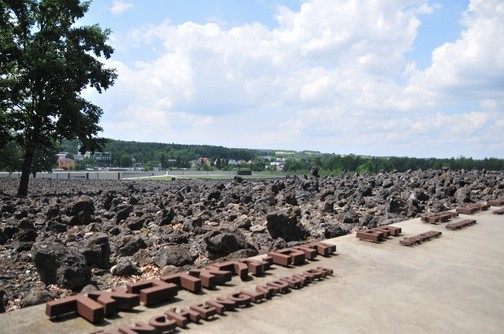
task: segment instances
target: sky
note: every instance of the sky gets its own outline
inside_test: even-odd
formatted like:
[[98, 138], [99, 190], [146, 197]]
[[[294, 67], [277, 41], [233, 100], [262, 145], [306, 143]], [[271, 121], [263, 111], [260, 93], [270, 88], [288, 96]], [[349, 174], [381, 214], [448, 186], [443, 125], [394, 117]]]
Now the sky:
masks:
[[384, 156], [504, 158], [504, 0], [94, 0], [80, 25], [96, 24], [111, 30], [109, 42], [115, 49], [113, 56], [105, 61], [106, 67], [117, 68], [118, 78], [113, 87], [101, 94], [89, 89], [82, 94], [103, 109], [101, 137], [146, 142], [215, 145], [234, 148], [308, 150], [326, 153]]

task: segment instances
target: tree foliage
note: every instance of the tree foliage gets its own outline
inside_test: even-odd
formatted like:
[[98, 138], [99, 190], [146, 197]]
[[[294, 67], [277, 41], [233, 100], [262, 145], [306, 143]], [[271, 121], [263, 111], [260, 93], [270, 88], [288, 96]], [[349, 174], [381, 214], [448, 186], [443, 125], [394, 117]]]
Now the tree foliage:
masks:
[[20, 149], [18, 144], [14, 142], [7, 142], [0, 151], [0, 170], [3, 170], [12, 173], [20, 170], [22, 165], [22, 153]]
[[299, 159], [287, 159], [285, 166], [285, 171], [296, 172], [308, 172], [313, 165], [318, 166], [321, 170], [322, 174], [339, 174], [345, 172], [374, 173], [385, 172], [403, 172], [409, 170], [423, 169], [421, 170], [446, 168], [455, 169], [464, 169], [469, 170], [473, 169], [504, 170], [504, 159], [490, 158], [486, 158], [481, 160], [463, 157], [442, 159], [436, 158], [393, 157], [366, 157], [349, 154], [344, 156], [333, 154], [325, 154], [315, 157], [307, 157]]
[[[219, 159], [227, 160], [231, 159], [242, 160], [250, 160], [255, 159], [258, 155], [258, 151], [249, 149], [233, 148], [226, 148], [221, 146], [201, 145], [168, 144], [158, 143], [146, 143], [130, 141], [123, 141], [108, 139], [104, 149], [112, 153], [114, 165], [119, 166], [123, 155], [127, 155], [133, 158], [135, 162], [144, 165], [148, 164], [153, 165], [157, 165], [161, 164], [162, 168], [169, 167], [174, 167], [181, 168], [189, 166], [189, 161], [205, 157], [212, 161]], [[175, 160], [173, 163], [168, 160]]]
[[98, 124], [103, 110], [80, 96], [85, 88], [95, 88], [99, 93], [113, 85], [116, 75], [115, 70], [105, 67], [100, 58], [109, 58], [114, 50], [106, 43], [110, 31], [101, 29], [98, 25], [88, 26], [80, 26], [75, 22], [84, 16], [90, 3], [77, 0], [0, 0], [0, 90], [0, 119], [2, 126], [0, 133], [0, 147], [11, 141], [17, 142], [23, 149], [22, 175], [17, 195], [26, 196], [28, 189], [29, 174], [32, 169], [35, 153], [38, 149], [45, 148], [50, 149], [63, 138], [69, 139], [78, 138], [82, 145], [82, 149], [93, 150], [98, 149], [103, 142], [96, 136], [101, 129]]
[[36, 173], [40, 172], [51, 171], [55, 166], [57, 162], [58, 145], [53, 146], [49, 147], [44, 146], [40, 146], [36, 149], [34, 154], [33, 161], [31, 169], [31, 173], [35, 178]]

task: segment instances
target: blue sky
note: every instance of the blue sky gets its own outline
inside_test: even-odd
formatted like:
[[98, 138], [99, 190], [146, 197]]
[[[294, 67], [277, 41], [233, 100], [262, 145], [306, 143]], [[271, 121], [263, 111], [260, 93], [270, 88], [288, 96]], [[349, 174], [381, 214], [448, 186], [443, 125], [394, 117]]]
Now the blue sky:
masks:
[[81, 24], [96, 24], [112, 30], [110, 41], [116, 51], [106, 65], [116, 68], [119, 76], [114, 87], [100, 96], [89, 89], [84, 95], [103, 108], [102, 135], [115, 139], [171, 143], [220, 145], [230, 147], [306, 150], [317, 150], [325, 153], [430, 157], [504, 157], [504, 4], [501, 0], [443, 1], [415, 0], [184, 0], [95, 0]]

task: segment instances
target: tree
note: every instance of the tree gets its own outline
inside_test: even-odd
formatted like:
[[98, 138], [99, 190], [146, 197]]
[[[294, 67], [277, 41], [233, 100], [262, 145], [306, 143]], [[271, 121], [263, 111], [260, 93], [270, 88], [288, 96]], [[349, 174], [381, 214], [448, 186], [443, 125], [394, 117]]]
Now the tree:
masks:
[[77, 0], [0, 0], [0, 83], [0, 119], [1, 123], [0, 145], [13, 141], [17, 142], [23, 149], [22, 173], [18, 190], [18, 196], [26, 196], [28, 191], [29, 174], [32, 167], [36, 150], [41, 147], [50, 148], [63, 139], [79, 139], [82, 151], [95, 151], [103, 145], [104, 141], [96, 136], [102, 130], [98, 123], [102, 114], [102, 109], [83, 98], [80, 93], [87, 88], [94, 88], [100, 93], [113, 85], [116, 75], [115, 69], [106, 68], [100, 59], [109, 59], [114, 50], [106, 44], [110, 31], [101, 29], [98, 25], [88, 26], [79, 26], [75, 22], [84, 16], [88, 9], [90, 3]]
[[10, 174], [20, 169], [22, 162], [22, 154], [21, 149], [17, 143], [13, 142], [9, 142], [4, 145], [2, 149], [0, 149], [0, 170], [6, 170]]
[[126, 154], [125, 154], [121, 156], [120, 161], [120, 166], [123, 167], [131, 167], [132, 165], [132, 159], [130, 155]]
[[160, 164], [162, 169], [164, 170], [168, 169], [169, 166], [168, 161], [164, 153], [161, 153], [160, 158]]
[[34, 178], [37, 172], [50, 171], [54, 168], [57, 162], [57, 154], [58, 150], [54, 148], [41, 146], [35, 150], [31, 171]]

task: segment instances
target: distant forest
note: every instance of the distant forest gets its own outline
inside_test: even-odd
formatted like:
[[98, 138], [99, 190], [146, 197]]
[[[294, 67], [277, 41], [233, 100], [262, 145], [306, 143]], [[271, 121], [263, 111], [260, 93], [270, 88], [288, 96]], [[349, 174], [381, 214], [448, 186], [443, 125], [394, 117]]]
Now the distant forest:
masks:
[[[112, 153], [112, 165], [118, 167], [130, 167], [134, 164], [142, 166], [149, 169], [155, 166], [166, 165], [161, 167], [165, 169], [166, 167], [185, 168], [190, 167], [190, 161], [202, 158], [206, 158], [213, 162], [219, 159], [227, 161], [231, 159], [237, 160], [257, 160], [259, 157], [273, 153], [272, 151], [235, 148], [228, 148], [220, 146], [151, 143], [108, 139], [103, 151]], [[73, 141], [64, 141], [61, 148], [62, 150], [73, 154], [77, 153], [79, 142], [75, 140]]]
[[296, 159], [287, 159], [284, 170], [288, 172], [309, 171], [314, 166], [319, 167], [321, 174], [339, 174], [345, 172], [374, 173], [383, 172], [401, 172], [420, 169], [424, 170], [431, 169], [439, 169], [446, 168], [460, 170], [460, 169], [471, 170], [475, 169], [480, 170], [504, 170], [504, 159], [491, 158], [487, 158], [480, 160], [463, 157], [445, 159], [433, 158], [390, 157], [367, 157], [354, 155], [352, 154], [343, 156], [334, 154], [322, 154], [318, 156], [313, 156]]
[[[273, 150], [259, 150], [239, 148], [228, 148], [220, 146], [147, 143], [115, 140], [109, 139], [103, 151], [112, 152], [114, 166], [122, 166], [132, 160], [138, 164], [142, 164], [148, 167], [163, 165], [163, 161], [171, 161], [170, 167], [180, 168], [189, 166], [189, 161], [205, 157], [212, 162], [219, 160], [243, 160], [256, 162], [253, 169], [258, 170], [268, 169], [269, 163], [282, 160], [285, 164], [284, 171], [289, 172], [309, 172], [313, 165], [319, 167], [321, 174], [338, 174], [344, 172], [351, 172], [370, 173], [402, 171], [421, 169], [439, 169], [443, 168], [472, 170], [470, 169], [504, 170], [504, 159], [496, 158], [475, 159], [463, 157], [442, 159], [438, 158], [390, 157], [377, 157], [353, 155], [326, 154], [315, 151], [305, 151], [301, 152]], [[63, 149], [69, 152], [77, 152], [78, 141], [64, 142]], [[212, 166], [213, 169], [221, 169], [222, 166]]]
[[[279, 170], [278, 166], [282, 166], [285, 173], [309, 174], [313, 166], [318, 167], [321, 175], [335, 175], [347, 172], [370, 173], [402, 171], [421, 169], [423, 170], [448, 168], [452, 169], [479, 170], [504, 170], [504, 158], [495, 158], [475, 159], [463, 157], [441, 159], [437, 158], [391, 157], [375, 157], [369, 156], [328, 154], [312, 151], [261, 150], [240, 148], [228, 148], [220, 146], [149, 143], [108, 139], [103, 151], [112, 153], [112, 167], [139, 167], [149, 170], [155, 168], [167, 169], [172, 168], [191, 168], [190, 162], [202, 158], [207, 158], [209, 163], [196, 167], [206, 170], [231, 170], [237, 168], [248, 168], [254, 171], [273, 170]], [[56, 161], [55, 154], [59, 152], [68, 152], [70, 157], [77, 153], [79, 145], [77, 140], [63, 142], [56, 150], [47, 150], [37, 153], [32, 172], [49, 171], [55, 168]], [[20, 171], [22, 152], [22, 148], [11, 143], [0, 150], [0, 171]], [[247, 164], [228, 164], [229, 160], [242, 161], [247, 161]], [[87, 160], [83, 166], [76, 166], [79, 170], [89, 166]]]

